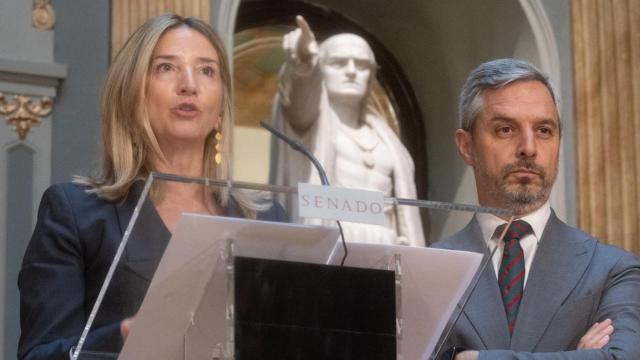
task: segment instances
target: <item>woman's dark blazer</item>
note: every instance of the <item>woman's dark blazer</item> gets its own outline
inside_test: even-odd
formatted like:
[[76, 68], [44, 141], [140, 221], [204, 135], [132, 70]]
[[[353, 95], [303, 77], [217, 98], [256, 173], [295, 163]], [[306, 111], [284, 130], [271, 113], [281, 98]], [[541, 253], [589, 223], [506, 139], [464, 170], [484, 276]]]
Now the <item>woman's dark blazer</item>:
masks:
[[[73, 182], [53, 185], [43, 195], [34, 232], [25, 254], [19, 276], [21, 333], [18, 351], [18, 359], [69, 359], [69, 351], [77, 342], [135, 207], [143, 184], [134, 186], [128, 197], [120, 202], [106, 201], [86, 192], [86, 188]], [[143, 207], [120, 264], [117, 269], [84, 347], [95, 351], [118, 352], [122, 345], [120, 334], [120, 321], [137, 313], [157, 266], [169, 240], [170, 234], [152, 204], [148, 200]], [[257, 215], [259, 220], [287, 221], [287, 215], [278, 204]], [[226, 210], [226, 215], [240, 217], [241, 212], [234, 201], [230, 201], [230, 205]]]

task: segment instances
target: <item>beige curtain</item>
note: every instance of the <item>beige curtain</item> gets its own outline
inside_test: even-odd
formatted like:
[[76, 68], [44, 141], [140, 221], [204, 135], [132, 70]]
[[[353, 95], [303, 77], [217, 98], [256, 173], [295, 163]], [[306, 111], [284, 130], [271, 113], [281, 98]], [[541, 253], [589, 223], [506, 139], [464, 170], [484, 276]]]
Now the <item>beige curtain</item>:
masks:
[[111, 0], [111, 56], [113, 58], [132, 32], [149, 18], [155, 16], [168, 12], [173, 12], [183, 16], [194, 17], [209, 22], [210, 14], [210, 0]]
[[605, 242], [617, 245], [640, 255], [640, 48], [640, 0], [572, 0], [572, 12], [575, 122], [577, 153], [577, 176], [579, 209], [578, 213], [579, 227], [599, 237]]

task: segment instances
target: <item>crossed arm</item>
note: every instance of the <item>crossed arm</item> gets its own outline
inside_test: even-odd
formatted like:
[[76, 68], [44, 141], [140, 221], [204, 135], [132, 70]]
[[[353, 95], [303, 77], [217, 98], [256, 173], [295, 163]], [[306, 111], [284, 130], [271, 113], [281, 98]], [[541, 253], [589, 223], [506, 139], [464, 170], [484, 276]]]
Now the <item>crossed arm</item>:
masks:
[[[606, 345], [607, 345], [614, 330], [611, 319], [607, 319], [601, 322], [596, 322], [584, 335], [579, 342], [576, 350], [582, 350], [601, 349]], [[454, 360], [477, 360], [479, 356], [479, 352], [474, 350], [466, 351], [459, 353]]]
[[633, 255], [625, 253], [609, 272], [607, 285], [603, 292], [594, 317], [603, 320], [594, 324], [582, 337], [575, 349], [568, 349], [556, 352], [518, 352], [510, 350], [499, 350], [465, 351], [456, 356], [455, 360], [554, 360], [559, 359], [602, 360], [627, 359], [640, 359], [640, 261]]

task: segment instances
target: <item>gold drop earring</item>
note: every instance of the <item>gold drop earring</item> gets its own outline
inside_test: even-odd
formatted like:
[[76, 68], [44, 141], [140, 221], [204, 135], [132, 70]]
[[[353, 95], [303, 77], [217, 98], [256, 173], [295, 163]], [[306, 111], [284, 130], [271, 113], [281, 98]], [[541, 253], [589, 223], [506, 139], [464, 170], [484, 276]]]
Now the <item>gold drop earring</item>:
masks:
[[215, 135], [215, 141], [216, 139], [215, 148], [215, 153], [214, 158], [216, 165], [220, 165], [222, 161], [221, 146], [222, 135], [221, 131], [217, 131]]

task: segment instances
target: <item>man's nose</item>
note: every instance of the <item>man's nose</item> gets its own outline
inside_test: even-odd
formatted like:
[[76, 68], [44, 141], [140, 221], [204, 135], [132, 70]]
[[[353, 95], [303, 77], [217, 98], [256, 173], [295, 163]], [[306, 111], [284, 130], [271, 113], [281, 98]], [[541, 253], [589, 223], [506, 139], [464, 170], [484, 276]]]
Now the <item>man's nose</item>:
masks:
[[181, 95], [195, 95], [197, 92], [197, 87], [196, 80], [194, 76], [193, 69], [187, 68], [182, 71], [179, 82], [178, 87], [178, 93]]
[[355, 63], [353, 59], [349, 59], [346, 66], [346, 70], [347, 74], [351, 75], [356, 73], [356, 68]]
[[521, 135], [519, 141], [518, 150], [518, 157], [523, 158], [535, 158], [537, 151], [537, 146], [535, 132], [532, 130], [526, 130], [528, 131], [523, 131]]

